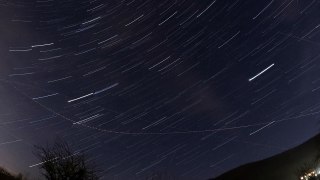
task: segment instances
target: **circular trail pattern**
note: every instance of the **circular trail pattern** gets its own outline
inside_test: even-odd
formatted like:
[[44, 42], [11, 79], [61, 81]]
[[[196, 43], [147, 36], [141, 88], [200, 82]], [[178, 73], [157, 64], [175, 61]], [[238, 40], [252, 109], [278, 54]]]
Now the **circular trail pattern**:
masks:
[[306, 1], [270, 0], [261, 1], [247, 0], [203, 0], [199, 1], [183, 0], [143, 0], [36, 0], [5, 0], [0, 3], [0, 157], [3, 161], [0, 165], [37, 176], [36, 166], [40, 163], [31, 154], [33, 145], [52, 141], [56, 137], [61, 137], [71, 143], [75, 149], [83, 151], [104, 170], [99, 174], [105, 179], [141, 179], [155, 172], [167, 172], [183, 179], [202, 179], [214, 177], [242, 164], [267, 157], [283, 151], [304, 141], [318, 132], [318, 119], [320, 112], [320, 32], [319, 2], [315, 0]]

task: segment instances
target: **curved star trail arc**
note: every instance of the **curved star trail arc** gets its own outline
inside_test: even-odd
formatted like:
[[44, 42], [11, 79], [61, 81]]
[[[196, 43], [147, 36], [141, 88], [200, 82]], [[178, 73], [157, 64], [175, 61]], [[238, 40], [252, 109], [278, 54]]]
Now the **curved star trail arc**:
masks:
[[[264, 126], [249, 134], [250, 136], [267, 127], [274, 123], [286, 121], [292, 119], [296, 119], [304, 117], [313, 116], [319, 114], [320, 114], [320, 111], [291, 117], [277, 120], [269, 122], [258, 123], [254, 124], [249, 124], [240, 126], [211, 129], [200, 130], [184, 131], [161, 132], [132, 132], [120, 131], [116, 131], [105, 129], [98, 128], [93, 126], [88, 126], [82, 123], [77, 122], [63, 115], [58, 113], [46, 106], [37, 101], [39, 99], [52, 96], [57, 94], [57, 93], [41, 97], [33, 98], [29, 97], [24, 93], [22, 92], [23, 95], [30, 99], [31, 99], [37, 104], [57, 116], [59, 116], [64, 119], [70, 122], [74, 125], [76, 124], [84, 127], [102, 132], [115, 134], [130, 135], [166, 135], [185, 134], [206, 133], [212, 132], [225, 131], [239, 129], [254, 127], [259, 126]], [[73, 100], [69, 100], [68, 102], [73, 102]], [[74, 100], [78, 100], [79, 98], [75, 99]], [[16, 87], [13, 88], [17, 89]]]
[[[37, 101], [39, 99], [45, 98], [46, 97], [50, 97], [54, 95], [57, 95], [57, 93], [45, 96], [34, 98], [32, 98], [28, 96], [24, 93], [20, 91], [17, 87], [13, 86], [16, 90], [21, 92], [24, 96], [32, 100], [32, 101], [40, 106], [53, 114], [62, 118], [70, 122], [74, 125], [76, 124], [84, 127], [102, 132], [109, 133], [127, 135], [164, 135], [185, 134], [202, 133], [211, 132], [226, 131], [230, 130], [246, 128], [252, 127], [265, 125], [266, 123], [251, 124], [247, 125], [232, 127], [221, 128], [213, 129], [200, 130], [186, 131], [182, 131], [162, 132], [134, 132], [116, 131], [98, 128], [93, 126], [88, 126], [82, 123], [77, 122], [63, 115], [56, 112], [52, 109], [51, 108], [44, 105]], [[73, 102], [73, 101], [81, 99], [82, 98], [77, 98], [75, 99], [67, 101], [69, 102]], [[284, 121], [282, 120], [278, 120], [277, 122]], [[272, 121], [273, 124], [276, 121]], [[295, 118], [300, 118], [298, 117], [292, 117]], [[289, 119], [285, 119], [283, 120], [287, 120]], [[313, 114], [310, 115], [314, 115], [314, 112]], [[269, 122], [268, 125], [270, 124]]]
[[[0, 122], [2, 130], [0, 134], [2, 152], [0, 156], [8, 162], [5, 166], [22, 172], [26, 169], [36, 176], [34, 165], [41, 163], [25, 152], [18, 150], [31, 148], [33, 144], [44, 144], [58, 136], [71, 143], [76, 150], [88, 152], [92, 160], [101, 165], [103, 179], [142, 179], [154, 172], [168, 171], [184, 179], [204, 179], [216, 176], [241, 164], [267, 157], [296, 145], [318, 132], [317, 125], [320, 116], [319, 31], [320, 18], [318, 14], [320, 2], [312, 0], [303, 1], [267, 0], [259, 2], [252, 0], [204, 0], [200, 1], [184, 0], [179, 1], [133, 0], [73, 0], [55, 1], [5, 0], [0, 3], [0, 56]], [[26, 163], [15, 164], [17, 158], [21, 158]], [[17, 152], [14, 156], [4, 152]]]

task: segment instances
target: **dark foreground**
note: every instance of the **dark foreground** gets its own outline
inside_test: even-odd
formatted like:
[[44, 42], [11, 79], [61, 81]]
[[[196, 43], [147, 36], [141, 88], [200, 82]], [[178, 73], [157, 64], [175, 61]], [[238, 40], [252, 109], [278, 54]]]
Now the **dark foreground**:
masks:
[[320, 158], [319, 154], [320, 150], [320, 133], [306, 142], [294, 148], [282, 153], [264, 160], [259, 161], [247, 164], [234, 169], [214, 179], [218, 180], [277, 180], [292, 180], [299, 179], [299, 172], [303, 167], [307, 166], [316, 159]]

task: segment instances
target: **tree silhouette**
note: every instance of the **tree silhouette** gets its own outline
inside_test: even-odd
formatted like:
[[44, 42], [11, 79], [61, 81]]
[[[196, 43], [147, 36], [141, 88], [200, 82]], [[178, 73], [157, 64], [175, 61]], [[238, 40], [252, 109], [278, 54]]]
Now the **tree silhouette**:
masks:
[[[303, 164], [302, 165], [296, 172], [297, 178], [301, 180], [301, 178], [304, 180], [319, 180], [320, 178], [319, 174], [320, 158], [320, 141], [317, 140], [316, 143], [316, 148], [317, 152], [315, 157], [311, 160], [310, 161]], [[308, 176], [306, 179], [305, 176]], [[307, 175], [309, 174], [310, 176]]]
[[57, 139], [53, 145], [54, 146], [35, 146], [36, 149], [35, 154], [41, 162], [40, 170], [41, 168], [42, 173], [47, 180], [98, 180], [99, 178], [97, 174], [97, 170], [93, 166], [88, 164], [85, 156], [81, 152], [73, 151], [71, 149], [67, 143], [60, 139]]

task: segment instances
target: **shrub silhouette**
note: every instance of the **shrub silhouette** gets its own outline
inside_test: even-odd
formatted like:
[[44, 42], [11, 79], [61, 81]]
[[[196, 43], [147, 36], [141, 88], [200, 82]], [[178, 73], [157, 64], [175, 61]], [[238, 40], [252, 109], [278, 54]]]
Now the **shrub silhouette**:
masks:
[[26, 178], [22, 176], [22, 174], [14, 175], [13, 175], [3, 168], [0, 167], [0, 179], [3, 180], [26, 180]]
[[35, 154], [41, 162], [40, 169], [42, 173], [47, 180], [98, 180], [99, 178], [95, 169], [92, 165], [90, 166], [86, 161], [86, 157], [81, 153], [76, 151], [72, 151], [67, 143], [59, 139], [51, 146], [36, 146]]

